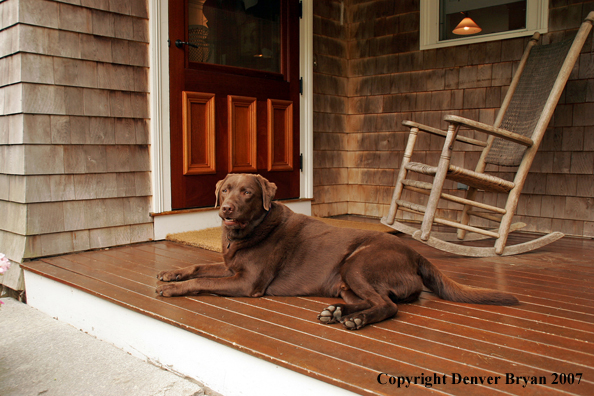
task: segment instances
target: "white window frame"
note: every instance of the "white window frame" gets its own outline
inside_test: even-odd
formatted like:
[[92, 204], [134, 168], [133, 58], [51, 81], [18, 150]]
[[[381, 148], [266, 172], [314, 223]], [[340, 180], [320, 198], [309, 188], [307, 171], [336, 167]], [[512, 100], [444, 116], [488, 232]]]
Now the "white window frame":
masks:
[[530, 36], [536, 32], [543, 34], [548, 32], [548, 15], [549, 1], [537, 0], [527, 0], [527, 25], [525, 29], [495, 33], [477, 36], [465, 37], [440, 41], [439, 38], [439, 0], [420, 0], [420, 48], [421, 50], [477, 43], [520, 37]]

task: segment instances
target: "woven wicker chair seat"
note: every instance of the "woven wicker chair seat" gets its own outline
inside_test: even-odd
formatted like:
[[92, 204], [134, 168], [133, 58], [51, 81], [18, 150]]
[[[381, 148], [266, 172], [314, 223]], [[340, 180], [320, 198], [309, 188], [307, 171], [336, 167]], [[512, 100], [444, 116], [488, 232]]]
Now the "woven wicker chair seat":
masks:
[[[447, 179], [462, 183], [475, 188], [495, 192], [500, 192], [507, 193], [516, 185], [513, 182], [491, 175], [479, 173], [452, 165], [450, 165], [446, 177]], [[435, 176], [438, 167], [415, 162], [411, 162], [406, 165], [406, 169], [415, 172], [427, 175]]]

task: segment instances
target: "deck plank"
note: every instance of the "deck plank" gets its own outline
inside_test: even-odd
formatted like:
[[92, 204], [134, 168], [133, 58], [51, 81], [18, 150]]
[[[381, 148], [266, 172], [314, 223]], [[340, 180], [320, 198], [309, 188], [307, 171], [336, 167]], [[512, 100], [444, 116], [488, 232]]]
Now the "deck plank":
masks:
[[[528, 365], [537, 367], [545, 362], [550, 362], [548, 366], [542, 367], [552, 370], [559, 370], [563, 367], [572, 367], [576, 370], [592, 372], [594, 379], [594, 367], [590, 366], [592, 359], [592, 355], [586, 353], [531, 340], [520, 339], [514, 336], [504, 335], [499, 332], [472, 327], [467, 324], [456, 324], [445, 320], [441, 317], [425, 316], [410, 314], [411, 304], [402, 308], [395, 320], [386, 321], [374, 326], [398, 333], [416, 335], [420, 332], [425, 335], [423, 339], [423, 344], [431, 341], [464, 349], [465, 342], [471, 342], [473, 351], [491, 355], [504, 357], [510, 354], [514, 354], [516, 363], [521, 363], [517, 356], [528, 354], [525, 358]], [[311, 300], [311, 304], [299, 303], [300, 307], [307, 307], [314, 313], [326, 304]]]
[[[377, 373], [355, 363], [333, 359], [320, 353], [317, 357], [313, 351], [298, 347], [260, 332], [250, 331], [229, 322], [228, 317], [223, 321], [219, 320], [222, 311], [215, 309], [209, 309], [208, 304], [203, 304], [198, 311], [191, 311], [180, 306], [179, 302], [188, 302], [190, 298], [178, 298], [177, 304], [171, 304], [162, 298], [152, 297], [129, 291], [104, 282], [51, 265], [37, 264], [31, 270], [36, 273], [55, 280], [61, 279], [65, 283], [78, 289], [87, 291], [96, 290], [92, 294], [137, 312], [143, 313], [168, 323], [263, 359], [299, 372], [305, 372], [313, 377], [362, 394], [384, 394], [378, 384], [370, 383], [373, 387], [370, 391], [353, 385], [365, 379], [377, 376]], [[343, 376], [355, 379], [355, 381], [345, 383], [336, 381]], [[237, 313], [227, 312], [229, 316], [237, 316]], [[283, 356], [291, 358], [285, 360]]]
[[[593, 241], [564, 238], [536, 252], [513, 257], [470, 259], [436, 251], [409, 238], [403, 238], [454, 280], [467, 285], [503, 290], [516, 294], [522, 303], [514, 307], [483, 306], [446, 302], [425, 291], [416, 303], [401, 305], [395, 318], [352, 332], [338, 325], [322, 325], [316, 321], [317, 313], [327, 305], [339, 300], [317, 297], [229, 298], [210, 296], [163, 298], [155, 294], [156, 274], [162, 270], [223, 261], [220, 254], [170, 242], [153, 242], [47, 258], [23, 264], [26, 269], [138, 312], [295, 371], [360, 394], [394, 394], [396, 387], [378, 384], [377, 377], [380, 373], [411, 376], [446, 375], [447, 383], [428, 388], [420, 384], [407, 389], [412, 395], [437, 391], [451, 395], [482, 394], [568, 394], [585, 395], [594, 394], [594, 285]], [[523, 386], [501, 383], [497, 386], [451, 384], [454, 373], [474, 377], [501, 376], [504, 383], [506, 373], [546, 378], [548, 384]], [[552, 385], [551, 373], [579, 373], [583, 375], [580, 385]]]
[[[540, 355], [528, 353], [522, 349], [516, 349], [494, 344], [491, 342], [479, 341], [473, 345], [473, 349], [465, 348], [464, 344], [468, 341], [467, 335], [452, 334], [436, 331], [427, 326], [420, 328], [425, 331], [419, 334], [419, 327], [410, 326], [406, 318], [399, 317], [398, 320], [387, 321], [372, 327], [363, 334], [356, 334], [366, 339], [377, 341], [375, 347], [379, 348], [378, 353], [383, 350], [389, 355], [396, 356], [386, 344], [420, 352], [427, 355], [439, 357], [454, 362], [474, 367], [481, 367], [502, 374], [509, 368], [509, 361], [503, 357], [507, 353], [514, 353], [517, 360], [518, 366], [522, 367], [523, 372], [534, 371], [534, 375], [546, 375], [552, 366], [561, 369], [586, 371], [594, 377], [594, 368], [571, 364], [559, 359], [545, 359], [549, 364], [544, 366]], [[282, 310], [283, 313], [301, 318], [306, 321], [311, 320], [311, 316], [317, 309], [306, 310], [300, 309], [302, 305], [294, 306], [290, 309], [277, 307], [279, 303], [275, 298], [265, 298], [266, 307], [272, 311]], [[539, 373], [531, 368], [539, 368], [543, 372]], [[319, 304], [320, 309], [324, 304]]]
[[[177, 299], [176, 306], [181, 307], [191, 312], [197, 312], [212, 319], [223, 320], [228, 323], [247, 330], [264, 334], [277, 340], [281, 339], [296, 347], [304, 348], [310, 352], [341, 361], [348, 360], [350, 356], [357, 355], [357, 363], [368, 370], [364, 373], [367, 380], [366, 388], [374, 388], [369, 372], [380, 373], [382, 367], [398, 365], [400, 375], [417, 376], [419, 371], [430, 371], [444, 375], [448, 370], [465, 371], [465, 375], [474, 376], [490, 376], [495, 372], [470, 367], [465, 363], [456, 363], [447, 357], [443, 358], [433, 355], [429, 365], [426, 364], [427, 358], [426, 354], [406, 348], [398, 348], [395, 344], [383, 343], [374, 345], [368, 341], [374, 341], [368, 337], [364, 346], [357, 348], [351, 346], [356, 340], [362, 340], [357, 334], [336, 326], [324, 326], [314, 320], [317, 313], [312, 315], [307, 319], [284, 314], [280, 315], [275, 311], [264, 310], [260, 307], [261, 299], [236, 299], [205, 296], [198, 298], [192, 297]], [[129, 274], [121, 276], [117, 265], [111, 263], [106, 253], [94, 254], [94, 260], [82, 255], [48, 259], [52, 264], [67, 270], [80, 270], [81, 266], [86, 268], [83, 272], [97, 280], [114, 284], [127, 290], [146, 295], [154, 292], [154, 279], [145, 273], [137, 273], [138, 277], [133, 280], [128, 279]], [[453, 385], [441, 387], [445, 390]], [[274, 322], [269, 321], [270, 316], [274, 318]], [[483, 389], [477, 395], [488, 391]], [[168, 302], [173, 299], [162, 299]], [[313, 355], [312, 359], [320, 358]]]

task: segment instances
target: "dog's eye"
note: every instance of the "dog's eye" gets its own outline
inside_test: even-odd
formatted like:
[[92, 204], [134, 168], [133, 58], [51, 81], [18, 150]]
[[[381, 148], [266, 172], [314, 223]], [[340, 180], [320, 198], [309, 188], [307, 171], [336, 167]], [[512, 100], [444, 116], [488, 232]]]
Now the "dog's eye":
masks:
[[227, 189], [223, 189], [222, 191], [223, 193], [227, 193], [228, 190]]
[[243, 193], [246, 195], [251, 195], [252, 194], [251, 191], [245, 190]]

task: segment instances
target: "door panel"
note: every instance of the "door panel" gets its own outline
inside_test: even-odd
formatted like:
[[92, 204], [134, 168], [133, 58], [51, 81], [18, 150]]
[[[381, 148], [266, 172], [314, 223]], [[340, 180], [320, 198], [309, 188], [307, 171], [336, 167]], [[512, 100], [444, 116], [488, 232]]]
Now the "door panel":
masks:
[[293, 171], [293, 166], [293, 105], [292, 101], [288, 101], [268, 99], [268, 141], [269, 145], [268, 154], [268, 171]]
[[183, 105], [182, 115], [183, 119], [183, 139], [184, 175], [192, 175], [211, 174], [216, 173], [215, 138], [215, 117], [214, 94], [190, 92], [182, 91]]
[[[261, 174], [278, 185], [276, 199], [299, 198], [299, 63], [298, 0], [169, 0], [170, 72], [172, 200], [173, 209], [213, 206], [215, 184], [230, 172], [252, 172]], [[173, 45], [177, 40], [191, 44]]]
[[229, 165], [228, 170], [231, 172], [257, 172], [257, 141], [256, 98], [228, 95], [228, 126], [229, 152]]

